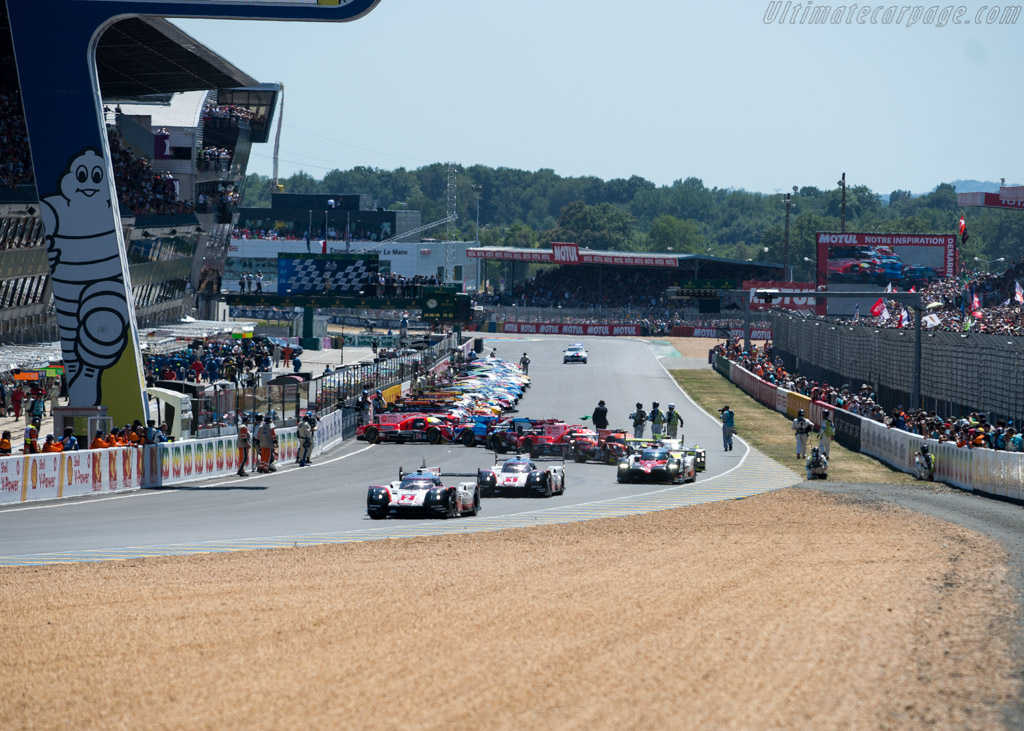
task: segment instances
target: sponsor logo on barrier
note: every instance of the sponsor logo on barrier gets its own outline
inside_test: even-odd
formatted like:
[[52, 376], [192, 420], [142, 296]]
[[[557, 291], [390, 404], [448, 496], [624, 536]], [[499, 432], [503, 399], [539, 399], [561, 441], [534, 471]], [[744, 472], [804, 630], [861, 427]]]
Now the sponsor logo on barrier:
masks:
[[90, 455], [92, 482], [92, 491], [101, 491], [103, 486], [102, 466], [103, 462], [103, 456], [101, 452], [97, 451], [93, 451]]
[[193, 452], [193, 444], [187, 443], [183, 445], [181, 452], [182, 456], [183, 472], [185, 476], [190, 476], [193, 472], [194, 467]]
[[208, 442], [205, 446], [206, 458], [206, 471], [209, 473], [214, 471], [214, 465], [215, 461], [214, 452], [214, 445], [212, 442]]

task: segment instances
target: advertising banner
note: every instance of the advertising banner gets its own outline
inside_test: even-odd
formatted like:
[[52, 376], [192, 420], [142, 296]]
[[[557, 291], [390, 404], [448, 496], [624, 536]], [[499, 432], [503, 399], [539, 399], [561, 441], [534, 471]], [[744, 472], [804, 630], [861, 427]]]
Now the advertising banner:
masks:
[[[810, 401], [809, 397], [803, 395], [795, 392], [787, 392], [787, 403], [785, 413], [791, 418], [796, 418], [798, 410], [804, 410], [809, 419], [810, 409]], [[819, 424], [820, 422], [820, 410], [819, 412]]]
[[955, 275], [957, 236], [952, 234], [848, 233], [818, 232], [816, 236], [817, 244], [817, 287], [841, 283], [855, 284], [857, 289], [881, 291], [890, 284], [904, 291], [915, 285]]
[[901, 430], [889, 428], [883, 424], [869, 420], [862, 420], [861, 441], [863, 453], [873, 456], [902, 471], [913, 473], [914, 454], [918, 451], [922, 437]]
[[835, 440], [844, 447], [858, 453], [862, 451], [861, 438], [861, 427], [862, 417], [848, 412], [842, 409], [832, 409], [832, 413], [836, 431]]
[[[676, 337], [691, 337], [712, 338], [723, 339], [722, 329], [713, 327], [676, 326], [672, 328], [671, 336]], [[751, 340], [772, 340], [772, 330], [765, 328], [751, 328]], [[730, 328], [728, 331], [731, 338], [738, 339], [743, 339], [745, 335], [744, 328]]]
[[503, 332], [509, 333], [552, 334], [588, 336], [639, 336], [641, 333], [639, 325], [620, 324], [575, 324], [553, 323], [530, 323], [514, 322], [503, 322]]
[[[818, 310], [818, 304], [812, 294], [816, 288], [816, 284], [809, 282], [782, 282], [746, 280], [742, 282], [741, 288], [749, 292], [750, 308], [752, 312], [778, 308], [794, 311], [803, 311], [824, 314], [823, 310]], [[758, 289], [767, 289], [778, 290], [779, 296], [770, 303], [754, 298], [754, 291]]]

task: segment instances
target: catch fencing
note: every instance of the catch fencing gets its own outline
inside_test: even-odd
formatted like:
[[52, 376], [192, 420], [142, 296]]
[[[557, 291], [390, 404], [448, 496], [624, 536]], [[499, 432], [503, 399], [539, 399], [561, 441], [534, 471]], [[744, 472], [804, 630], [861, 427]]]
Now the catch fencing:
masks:
[[957, 417], [973, 411], [987, 413], [990, 424], [999, 419], [1020, 421], [1024, 415], [1024, 339], [992, 334], [922, 330], [921, 405], [912, 404], [914, 369], [914, 331], [910, 329], [875, 328], [777, 313], [772, 313], [773, 347], [788, 369], [805, 377], [834, 386], [852, 385], [855, 389], [866, 383], [875, 390], [879, 403], [888, 411], [901, 405], [907, 408], [921, 407], [945, 418]]
[[1024, 454], [986, 449], [970, 449], [947, 442], [942, 443], [901, 430], [889, 428], [884, 424], [834, 407], [827, 403], [811, 400], [806, 396], [776, 386], [729, 360], [716, 354], [713, 358], [715, 370], [759, 402], [794, 419], [798, 410], [803, 409], [816, 428], [820, 427], [822, 410], [829, 410], [833, 415], [836, 427], [835, 440], [850, 450], [870, 455], [901, 471], [914, 474], [914, 457], [924, 442], [936, 457], [935, 480], [963, 489], [1018, 500], [1024, 500]]

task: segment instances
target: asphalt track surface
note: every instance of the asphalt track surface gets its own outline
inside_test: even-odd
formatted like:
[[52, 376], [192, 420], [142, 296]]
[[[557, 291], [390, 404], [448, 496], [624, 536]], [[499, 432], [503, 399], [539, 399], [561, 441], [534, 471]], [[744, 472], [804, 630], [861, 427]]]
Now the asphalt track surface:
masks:
[[[718, 500], [741, 498], [800, 482], [799, 477], [737, 440], [734, 451], [722, 451], [719, 422], [690, 403], [661, 364], [675, 352], [663, 345], [638, 340], [544, 336], [496, 336], [485, 339], [487, 352], [496, 347], [500, 357], [516, 362], [524, 351], [530, 352], [532, 386], [518, 405], [518, 415], [536, 418], [558, 417], [572, 423], [591, 413], [600, 398], [608, 403], [611, 425], [625, 427], [636, 402], [674, 404], [683, 415], [686, 444], [702, 444], [708, 451], [708, 466], [693, 485], [618, 485], [612, 466], [566, 463], [566, 495], [546, 498], [528, 496], [484, 498], [480, 516], [450, 520], [404, 517], [372, 522], [365, 513], [367, 486], [396, 480], [399, 467], [440, 466], [444, 472], [474, 475], [477, 468], [493, 465], [493, 455], [481, 447], [380, 444], [350, 441], [326, 454], [310, 467], [286, 466], [276, 474], [207, 480], [190, 485], [113, 495], [13, 506], [0, 510], [0, 565], [30, 565], [344, 542], [415, 535], [501, 529], [639, 513]], [[588, 364], [562, 364], [562, 350], [573, 341], [583, 341], [590, 352]], [[468, 476], [445, 478], [453, 481], [474, 479]]]

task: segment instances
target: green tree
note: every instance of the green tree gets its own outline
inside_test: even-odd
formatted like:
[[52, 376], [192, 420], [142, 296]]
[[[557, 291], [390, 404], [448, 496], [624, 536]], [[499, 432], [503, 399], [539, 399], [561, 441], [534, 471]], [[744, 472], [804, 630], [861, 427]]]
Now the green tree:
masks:
[[698, 253], [702, 251], [704, 244], [704, 238], [697, 223], [691, 220], [682, 220], [670, 215], [662, 215], [653, 220], [648, 234], [649, 250], [663, 252], [672, 251], [678, 253]]

